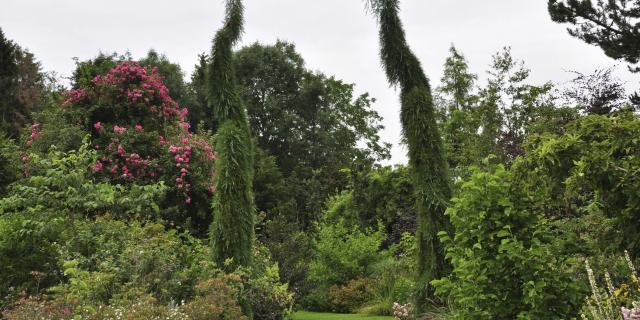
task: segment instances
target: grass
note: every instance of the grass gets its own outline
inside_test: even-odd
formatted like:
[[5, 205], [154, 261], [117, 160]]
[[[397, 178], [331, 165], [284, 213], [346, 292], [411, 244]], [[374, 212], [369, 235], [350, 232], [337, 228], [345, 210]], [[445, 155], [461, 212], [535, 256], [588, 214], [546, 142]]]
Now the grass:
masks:
[[385, 316], [370, 316], [358, 314], [346, 314], [326, 313], [310, 312], [304, 311], [300, 311], [293, 314], [293, 320], [362, 320], [393, 320], [393, 317]]

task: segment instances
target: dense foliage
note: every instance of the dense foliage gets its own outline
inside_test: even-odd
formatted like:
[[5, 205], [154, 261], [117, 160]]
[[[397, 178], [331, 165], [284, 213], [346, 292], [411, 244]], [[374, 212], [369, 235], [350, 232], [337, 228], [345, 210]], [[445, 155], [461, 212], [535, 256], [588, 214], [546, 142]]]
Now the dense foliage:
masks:
[[640, 209], [640, 200], [637, 192], [639, 185], [638, 176], [640, 144], [640, 121], [637, 116], [627, 110], [611, 116], [587, 116], [570, 123], [564, 135], [544, 135], [531, 140], [530, 153], [516, 164], [514, 170], [522, 181], [526, 181], [530, 194], [535, 195], [536, 205], [543, 210], [547, 216], [563, 221], [582, 221], [578, 224], [564, 223], [567, 235], [577, 242], [574, 249], [586, 254], [593, 254], [598, 252], [610, 254], [626, 249], [637, 258], [639, 242], [637, 216]]
[[256, 171], [256, 205], [259, 211], [264, 211], [269, 219], [279, 216], [308, 230], [321, 215], [326, 199], [338, 190], [344, 189], [347, 181], [341, 169], [355, 167], [360, 163], [369, 163], [389, 157], [389, 145], [380, 140], [379, 131], [383, 128], [380, 124], [381, 117], [371, 108], [375, 100], [366, 93], [359, 96], [354, 95], [354, 85], [306, 68], [303, 59], [292, 44], [280, 41], [273, 45], [253, 44], [239, 50], [233, 57], [236, 75], [247, 111], [249, 122], [259, 150], [256, 150], [256, 165], [266, 165], [269, 158], [273, 158], [274, 166], [268, 172], [270, 181], [257, 181], [261, 178]]
[[[505, 47], [494, 55], [485, 75], [475, 74], [461, 51], [453, 46], [433, 91], [419, 60], [407, 45], [397, 0], [367, 1], [379, 24], [382, 63], [390, 83], [399, 87], [403, 133], [409, 156], [408, 164], [385, 166], [391, 146], [380, 139], [381, 119], [370, 93], [357, 94], [356, 85], [309, 68], [293, 43], [251, 44], [233, 51], [244, 27], [242, 1], [228, 0], [224, 26], [215, 35], [211, 53], [197, 56], [192, 76], [186, 80], [181, 67], [153, 49], [136, 61], [130, 54], [102, 53], [89, 60], [76, 60], [68, 89], [50, 72], [43, 72], [34, 56], [0, 32], [0, 284], [0, 319], [251, 319], [288, 320], [295, 309], [394, 316], [398, 319], [636, 319], [640, 313], [640, 283], [635, 266], [640, 258], [640, 119], [636, 98], [628, 96], [627, 84], [614, 76], [616, 69], [596, 66], [590, 75], [572, 71], [573, 81], [533, 83], [530, 70]], [[637, 5], [632, 1], [557, 1], [548, 1], [552, 19], [577, 26], [571, 33], [604, 49], [609, 56], [637, 64]]]
[[447, 249], [447, 258], [451, 260], [453, 268], [451, 275], [434, 282], [438, 293], [450, 299], [454, 311], [453, 318], [458, 319], [566, 319], [576, 315], [581, 298], [572, 282], [571, 275], [565, 267], [562, 256], [558, 256], [554, 249], [544, 216], [531, 205], [529, 196], [517, 187], [510, 173], [500, 166], [484, 171], [476, 170], [468, 181], [464, 183], [458, 195], [452, 199], [453, 205], [446, 211], [453, 225], [455, 237], [451, 237], [444, 231], [440, 235]]

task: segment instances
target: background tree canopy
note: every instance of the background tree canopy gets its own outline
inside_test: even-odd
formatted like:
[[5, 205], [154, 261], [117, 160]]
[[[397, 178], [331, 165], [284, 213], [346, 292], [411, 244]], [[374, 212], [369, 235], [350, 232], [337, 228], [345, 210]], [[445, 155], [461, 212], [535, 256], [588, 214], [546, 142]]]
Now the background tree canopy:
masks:
[[[390, 144], [381, 140], [382, 118], [375, 110], [375, 93], [360, 92], [355, 84], [320, 71], [310, 70], [293, 43], [281, 41], [235, 47], [243, 30], [243, 9], [241, 0], [228, 0], [225, 21], [214, 38], [211, 53], [193, 57], [194, 71], [191, 75], [159, 51], [151, 50], [141, 58], [105, 51], [88, 60], [75, 59], [75, 69], [67, 86], [51, 72], [43, 72], [35, 56], [0, 32], [0, 283], [0, 319], [165, 319], [169, 320], [208, 319], [304, 320], [314, 315], [293, 310], [341, 313], [327, 317], [347, 318], [374, 315], [387, 319], [557, 319], [630, 320], [640, 313], [640, 285], [634, 264], [640, 261], [640, 120], [635, 97], [629, 97], [627, 84], [616, 77], [615, 67], [593, 66], [592, 73], [571, 72], [568, 82], [534, 81], [533, 71], [506, 46], [493, 55], [481, 74], [460, 49], [452, 44], [438, 80], [431, 83], [416, 54], [409, 47], [400, 16], [399, 0], [370, 0], [368, 4], [378, 23], [382, 65], [390, 84], [399, 87], [400, 115], [409, 163], [389, 166]], [[571, 35], [601, 47], [612, 58], [638, 64], [638, 3], [630, 0], [550, 0], [547, 5], [553, 21], [572, 24]]]

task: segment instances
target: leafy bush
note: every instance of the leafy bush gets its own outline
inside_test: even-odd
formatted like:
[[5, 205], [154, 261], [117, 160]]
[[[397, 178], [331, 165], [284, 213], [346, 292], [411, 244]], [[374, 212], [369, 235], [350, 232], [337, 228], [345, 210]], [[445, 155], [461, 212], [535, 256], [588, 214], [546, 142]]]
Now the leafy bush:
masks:
[[135, 300], [129, 301], [121, 305], [101, 305], [94, 309], [85, 308], [75, 310], [75, 314], [73, 319], [106, 320], [116, 319], [129, 320], [143, 320], [150, 319], [173, 320], [187, 320], [191, 319], [178, 308], [163, 304], [158, 304], [151, 296], [142, 296]]
[[0, 132], [0, 196], [5, 193], [8, 185], [18, 179], [20, 175], [20, 158], [18, 153], [18, 149], [14, 142], [6, 137]]
[[328, 295], [329, 289], [332, 285], [341, 286], [345, 285], [351, 280], [369, 276], [372, 272], [372, 266], [385, 256], [378, 251], [385, 238], [384, 232], [380, 229], [376, 230], [367, 229], [363, 232], [358, 227], [348, 228], [342, 220], [337, 223], [320, 225], [318, 232], [318, 237], [315, 243], [316, 249], [316, 255], [309, 268], [309, 279], [315, 288], [304, 299], [305, 306], [312, 309], [327, 310], [335, 309]]
[[26, 214], [0, 215], [0, 284], [0, 310], [19, 297], [16, 295], [24, 292], [35, 294], [60, 281], [59, 268], [59, 261], [61, 254], [56, 244], [64, 224], [63, 220], [59, 218], [51, 219], [39, 219]]
[[536, 200], [534, 204], [548, 216], [559, 220], [557, 225], [570, 239], [571, 250], [582, 255], [617, 254], [626, 248], [635, 259], [640, 241], [640, 220], [638, 214], [640, 210], [640, 181], [638, 173], [640, 169], [640, 120], [634, 112], [622, 111], [609, 116], [594, 115], [582, 117], [568, 125], [564, 134], [549, 134], [530, 137], [526, 156], [515, 162], [513, 171], [516, 175], [518, 180], [526, 184], [529, 194]]
[[[63, 319], [79, 316], [88, 319], [237, 319], [241, 316], [240, 302], [242, 293], [247, 296], [246, 281], [240, 274], [223, 274], [210, 261], [209, 247], [187, 234], [180, 234], [174, 230], [166, 230], [162, 225], [151, 222], [142, 223], [136, 221], [124, 222], [105, 217], [99, 217], [94, 221], [85, 218], [67, 222], [66, 229], [57, 236], [59, 261], [54, 261], [50, 274], [64, 274], [57, 280], [63, 283], [49, 289], [50, 298], [26, 296], [15, 303], [8, 312], [10, 319], [50, 317], [56, 319], [57, 315], [64, 315]], [[275, 293], [265, 291], [265, 297]], [[56, 263], [65, 260], [61, 267]]]
[[167, 230], [160, 224], [149, 222], [144, 223], [133, 221], [128, 223], [107, 218], [99, 218], [94, 221], [81, 220], [68, 229], [64, 245], [65, 257], [64, 274], [70, 281], [53, 289], [59, 298], [71, 303], [98, 305], [121, 301], [130, 301], [141, 295], [149, 295], [161, 303], [186, 300], [193, 296], [197, 282], [214, 275], [215, 267], [207, 259], [209, 252], [207, 246], [187, 234], [180, 234], [174, 230]]
[[11, 310], [0, 310], [0, 316], [2, 319], [13, 320], [26, 320], [41, 319], [62, 320], [71, 319], [73, 313], [71, 309], [66, 307], [61, 306], [47, 299], [47, 297], [42, 295], [35, 295], [33, 296], [23, 296], [13, 305]]
[[395, 167], [384, 167], [371, 170], [349, 170], [350, 176], [350, 189], [328, 200], [326, 215], [327, 222], [336, 222], [343, 218], [348, 226], [358, 226], [362, 228], [371, 227], [376, 227], [379, 222], [383, 223], [387, 238], [384, 245], [389, 245], [399, 242], [405, 232], [414, 233], [416, 225], [415, 200], [415, 193], [408, 166], [399, 166]]
[[[83, 315], [91, 319], [107, 318], [111, 315], [126, 313], [128, 319], [145, 319], [151, 317], [171, 319], [182, 316], [165, 307], [178, 301], [188, 301], [184, 314], [205, 319], [236, 317], [235, 307], [242, 301], [252, 301], [256, 319], [284, 319], [290, 310], [293, 301], [286, 284], [280, 283], [278, 267], [270, 261], [265, 248], [258, 252], [253, 270], [235, 275], [221, 274], [211, 260], [211, 247], [188, 233], [166, 228], [161, 221], [153, 222], [160, 209], [159, 201], [166, 189], [162, 183], [139, 186], [135, 184], [116, 185], [98, 180], [90, 169], [98, 155], [86, 142], [77, 150], [62, 152], [53, 150], [45, 157], [34, 154], [29, 155], [29, 176], [11, 186], [8, 195], [0, 201], [0, 281], [8, 285], [0, 290], [4, 299], [0, 307], [7, 307], [17, 301], [10, 314], [17, 318], [38, 309], [42, 318], [59, 314]], [[51, 294], [51, 299], [29, 295], [47, 291]], [[234, 278], [242, 282], [238, 285], [231, 283]], [[222, 286], [229, 279], [229, 288]]]
[[149, 319], [168, 320], [214, 320], [233, 319], [246, 320], [237, 301], [241, 282], [238, 275], [221, 275], [202, 282], [197, 287], [197, 295], [192, 301], [180, 305], [159, 303], [156, 299], [148, 295], [142, 295], [131, 301], [124, 301], [120, 304], [102, 305], [69, 305], [42, 295], [23, 298], [16, 303], [13, 308], [2, 313], [3, 319], [12, 320], [28, 320], [39, 319], [62, 320], [80, 319], [95, 320], [145, 320]]
[[[74, 222], [87, 216], [109, 213], [119, 216], [131, 216], [139, 214], [151, 216], [154, 212], [158, 212], [158, 202], [164, 193], [164, 186], [160, 184], [143, 186], [131, 185], [127, 187], [95, 182], [88, 169], [96, 157], [96, 153], [85, 144], [78, 150], [65, 153], [52, 150], [46, 158], [33, 154], [27, 155], [29, 175], [11, 186], [6, 197], [0, 200], [0, 280], [5, 284], [0, 289], [0, 294], [3, 298], [11, 287], [16, 292], [36, 293], [59, 280], [63, 269], [60, 261], [63, 257], [66, 249], [61, 245], [65, 240], [64, 232], [70, 237], [74, 237]], [[44, 275], [37, 278], [33, 276], [32, 271]]]
[[[130, 308], [141, 308], [146, 310], [140, 317], [158, 314], [162, 319], [170, 310], [161, 306], [174, 305], [181, 301], [187, 303], [179, 310], [191, 319], [235, 319], [243, 313], [240, 306], [243, 301], [249, 301], [252, 306], [254, 319], [278, 320], [287, 317], [293, 304], [293, 298], [286, 285], [279, 281], [278, 267], [270, 261], [265, 249], [261, 247], [261, 251], [256, 253], [255, 264], [250, 270], [242, 270], [229, 274], [221, 273], [211, 261], [210, 247], [188, 234], [166, 229], [158, 223], [133, 221], [125, 222], [106, 217], [99, 217], [94, 220], [79, 219], [68, 226], [59, 238], [61, 255], [65, 261], [62, 268], [65, 282], [49, 290], [55, 303], [70, 309], [73, 313], [96, 317], [107, 310], [129, 313], [131, 317], [139, 312]], [[143, 301], [134, 305], [131, 301]]]
[[254, 253], [253, 264], [250, 269], [247, 284], [247, 290], [243, 294], [243, 298], [250, 301], [254, 319], [259, 320], [281, 320], [289, 317], [291, 313], [294, 300], [293, 295], [289, 290], [287, 283], [281, 283], [278, 264], [271, 261], [268, 249], [259, 242], [254, 247]]
[[108, 213], [119, 216], [128, 217], [144, 212], [151, 216], [159, 213], [159, 201], [164, 195], [166, 188], [162, 183], [141, 186], [133, 184], [128, 186], [116, 185], [96, 181], [89, 170], [97, 157], [96, 151], [91, 150], [86, 138], [84, 143], [79, 149], [66, 152], [51, 150], [48, 155], [42, 156], [32, 153], [24, 156], [26, 164], [25, 169], [28, 173], [27, 177], [11, 187], [6, 197], [0, 200], [0, 214], [25, 213], [42, 217], [45, 213], [56, 214], [67, 212], [90, 216]]
[[511, 174], [500, 165], [485, 172], [475, 168], [469, 181], [463, 183], [459, 196], [452, 198], [453, 206], [446, 211], [455, 229], [455, 235], [452, 239], [443, 232], [439, 235], [447, 248], [447, 256], [453, 267], [451, 275], [442, 279], [433, 281], [437, 294], [451, 301], [455, 319], [565, 319], [576, 315], [579, 296], [571, 276], [564, 267], [564, 257], [555, 256], [545, 224], [545, 220], [541, 214], [530, 211], [530, 198], [513, 183]]
[[288, 284], [296, 299], [307, 294], [310, 289], [310, 285], [307, 280], [308, 269], [313, 257], [313, 250], [310, 235], [302, 231], [295, 223], [289, 222], [280, 217], [274, 219], [266, 222], [262, 233], [261, 242], [268, 248], [271, 258], [277, 263], [281, 281]]
[[381, 229], [376, 230], [368, 229], [364, 232], [356, 227], [349, 228], [341, 221], [335, 224], [326, 224], [320, 226], [315, 244], [317, 252], [314, 261], [310, 264], [309, 279], [318, 284], [325, 284], [329, 285], [338, 284], [344, 284], [353, 279], [370, 274], [372, 265], [381, 258], [379, 251], [381, 245], [384, 238], [384, 233]]
[[30, 132], [26, 131], [23, 133], [22, 146], [30, 152], [41, 154], [47, 154], [53, 146], [60, 151], [68, 151], [80, 148], [85, 135], [90, 134], [90, 130], [86, 129], [86, 126], [68, 121], [68, 115], [65, 108], [61, 108], [62, 100], [60, 101], [54, 101], [41, 112], [35, 115], [35, 123], [39, 124], [37, 135], [33, 135], [34, 131]]

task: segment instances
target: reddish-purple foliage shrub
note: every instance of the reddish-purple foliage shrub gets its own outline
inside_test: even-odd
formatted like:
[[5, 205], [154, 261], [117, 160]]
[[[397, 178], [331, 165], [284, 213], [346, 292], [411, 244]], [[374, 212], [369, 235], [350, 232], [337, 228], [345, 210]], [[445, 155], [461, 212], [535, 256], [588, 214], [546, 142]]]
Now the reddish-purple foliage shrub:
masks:
[[354, 312], [372, 298], [374, 294], [374, 289], [375, 285], [371, 279], [365, 278], [358, 278], [356, 279], [352, 279], [343, 286], [334, 285], [329, 288], [328, 293], [328, 297], [333, 311], [345, 313], [350, 312]]

